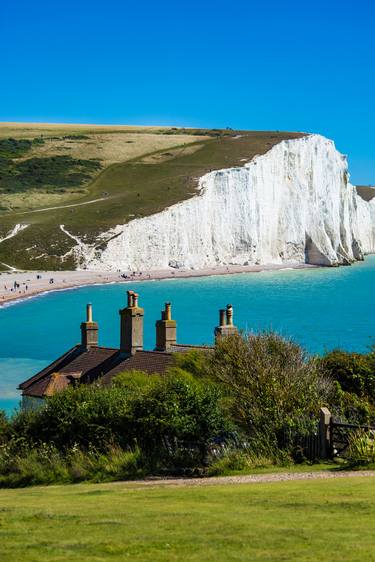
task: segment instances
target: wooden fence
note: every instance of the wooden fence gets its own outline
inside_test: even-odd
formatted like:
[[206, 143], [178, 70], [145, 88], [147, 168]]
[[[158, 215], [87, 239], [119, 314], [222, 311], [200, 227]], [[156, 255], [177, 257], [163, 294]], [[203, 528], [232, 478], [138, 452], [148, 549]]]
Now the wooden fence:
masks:
[[352, 434], [361, 430], [366, 432], [375, 431], [375, 426], [366, 426], [347, 423], [335, 419], [327, 408], [322, 408], [320, 412], [319, 435], [320, 433], [320, 452], [319, 457], [323, 459], [328, 458], [341, 457], [345, 457], [350, 443], [350, 438]]
[[327, 459], [337, 457], [345, 457], [348, 451], [351, 436], [360, 430], [365, 431], [375, 431], [375, 426], [367, 426], [345, 423], [335, 419], [327, 408], [321, 408], [319, 421], [314, 429], [307, 434], [293, 433], [286, 431], [282, 436], [280, 442], [281, 447], [292, 448], [295, 460], [307, 460], [311, 462], [321, 459]]

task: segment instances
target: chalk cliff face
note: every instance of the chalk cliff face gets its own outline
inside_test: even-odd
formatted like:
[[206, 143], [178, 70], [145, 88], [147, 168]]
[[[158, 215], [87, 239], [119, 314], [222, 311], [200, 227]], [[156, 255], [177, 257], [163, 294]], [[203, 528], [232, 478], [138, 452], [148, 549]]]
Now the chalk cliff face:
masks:
[[121, 225], [102, 235], [102, 241], [109, 240], [104, 251], [80, 251], [83, 262], [88, 269], [155, 270], [179, 267], [197, 269], [230, 264], [255, 264], [306, 263], [324, 265], [337, 265], [361, 259], [365, 253], [375, 253], [375, 198], [370, 202], [364, 201], [349, 182], [346, 158], [336, 150], [333, 142], [319, 135], [312, 135], [296, 140], [283, 141], [264, 155], [255, 158], [241, 167], [210, 172], [201, 178], [197, 195], [188, 200], [172, 206], [157, 214]]

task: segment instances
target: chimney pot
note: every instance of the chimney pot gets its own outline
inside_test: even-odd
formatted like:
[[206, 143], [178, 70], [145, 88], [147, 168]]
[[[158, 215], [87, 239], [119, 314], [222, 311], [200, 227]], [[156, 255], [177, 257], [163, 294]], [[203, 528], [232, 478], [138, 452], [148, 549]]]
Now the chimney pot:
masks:
[[171, 310], [171, 303], [167, 302], [165, 306], [161, 313], [161, 319], [156, 321], [156, 345], [155, 350], [160, 351], [169, 351], [174, 344], [175, 346], [177, 339], [177, 325], [176, 321], [172, 319]]
[[133, 305], [133, 291], [129, 290], [127, 292], [127, 305], [128, 307], [132, 307]]
[[87, 322], [92, 322], [92, 304], [90, 303], [88, 303], [86, 308], [86, 312]]
[[143, 348], [143, 325], [144, 309], [138, 306], [138, 294], [134, 293], [134, 291], [127, 291], [128, 299], [128, 306], [120, 311], [119, 312], [121, 319], [120, 342], [120, 351], [129, 354], [135, 354], [136, 351], [141, 351]]
[[97, 322], [94, 322], [92, 316], [92, 304], [88, 303], [86, 307], [86, 322], [82, 322], [80, 328], [81, 326], [81, 343], [82, 347], [88, 349], [93, 346], [98, 346], [98, 326]]
[[165, 303], [165, 320], [171, 320], [171, 304], [172, 303], [169, 302]]
[[226, 313], [227, 323], [229, 325], [233, 325], [233, 308], [231, 304], [228, 304], [226, 309]]
[[216, 341], [223, 337], [229, 336], [237, 333], [237, 328], [233, 324], [233, 309], [232, 305], [228, 304], [226, 309], [221, 309], [219, 312], [220, 315], [219, 326], [216, 327], [214, 331]]
[[219, 312], [219, 326], [225, 326], [226, 324], [226, 310], [224, 309], [220, 309]]

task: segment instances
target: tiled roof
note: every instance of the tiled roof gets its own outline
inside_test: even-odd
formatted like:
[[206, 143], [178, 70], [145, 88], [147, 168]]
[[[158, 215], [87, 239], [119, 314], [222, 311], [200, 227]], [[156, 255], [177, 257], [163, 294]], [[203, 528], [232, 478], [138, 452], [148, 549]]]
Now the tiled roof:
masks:
[[104, 375], [101, 380], [102, 380], [104, 384], [109, 384], [114, 376], [124, 371], [137, 370], [146, 372], [150, 374], [162, 374], [166, 371], [168, 367], [172, 365], [173, 359], [172, 353], [147, 351], [137, 351], [134, 355], [126, 358], [119, 362]]
[[137, 370], [152, 374], [156, 373], [163, 374], [173, 362], [173, 353], [177, 352], [184, 353], [193, 349], [204, 350], [211, 349], [205, 346], [174, 344], [169, 352], [151, 351], [138, 351], [133, 355], [126, 355], [116, 348], [93, 346], [87, 349], [78, 344], [72, 348], [34, 376], [19, 385], [23, 395], [38, 397], [50, 396], [64, 389], [78, 380], [85, 385], [98, 380], [107, 385], [111, 384], [112, 378], [123, 371]]
[[40, 380], [35, 382], [31, 385], [30, 390], [27, 394], [33, 396], [41, 397], [44, 396], [51, 396], [57, 392], [65, 389], [69, 385], [71, 381], [68, 375], [60, 373], [53, 373]]
[[33, 383], [42, 379], [44, 375], [61, 370], [64, 366], [74, 359], [74, 358], [79, 352], [81, 346], [75, 346], [69, 350], [49, 365], [40, 371], [35, 375], [25, 381], [19, 385], [19, 389], [23, 390], [28, 387]]
[[104, 384], [110, 384], [113, 377], [121, 372], [129, 370], [140, 370], [151, 374], [156, 373], [163, 374], [172, 363], [172, 353], [147, 351], [138, 351], [132, 356], [123, 354], [117, 349], [96, 346], [86, 349], [80, 346], [76, 346], [70, 350], [37, 374], [19, 385], [23, 395], [39, 397], [49, 396], [65, 388], [78, 379], [86, 385], [100, 379]]

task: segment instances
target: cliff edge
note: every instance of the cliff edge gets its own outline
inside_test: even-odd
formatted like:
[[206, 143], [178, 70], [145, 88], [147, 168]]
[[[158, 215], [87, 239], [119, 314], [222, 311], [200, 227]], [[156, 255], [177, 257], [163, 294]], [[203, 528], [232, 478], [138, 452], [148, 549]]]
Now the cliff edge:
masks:
[[158, 270], [170, 268], [189, 268], [196, 269], [233, 264], [239, 265], [305, 263], [330, 266], [345, 264], [362, 259], [365, 254], [375, 252], [375, 199], [368, 201], [359, 196], [354, 186], [350, 184], [346, 157], [339, 153], [331, 140], [319, 135], [308, 135], [298, 139], [282, 141], [265, 154], [254, 158], [242, 166], [210, 172], [200, 178], [198, 194], [192, 198], [169, 207], [161, 212], [120, 225], [101, 235], [103, 250], [79, 244], [75, 249], [77, 259], [85, 268], [97, 270]]

